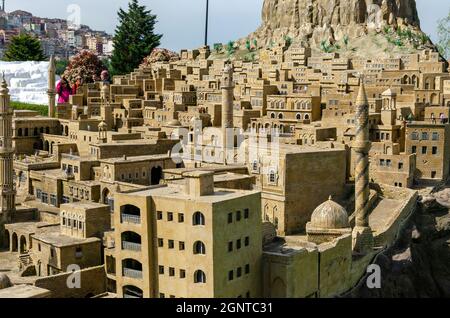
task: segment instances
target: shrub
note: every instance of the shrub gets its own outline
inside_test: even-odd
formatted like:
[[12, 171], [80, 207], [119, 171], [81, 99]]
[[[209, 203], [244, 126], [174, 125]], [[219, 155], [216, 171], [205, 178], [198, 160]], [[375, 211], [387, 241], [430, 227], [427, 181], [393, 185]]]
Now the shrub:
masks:
[[71, 58], [67, 67], [63, 75], [71, 82], [75, 82], [77, 77], [80, 76], [85, 83], [93, 82], [93, 75], [99, 77], [102, 71], [106, 69], [105, 65], [102, 62], [95, 53], [87, 50], [84, 50], [79, 53]]

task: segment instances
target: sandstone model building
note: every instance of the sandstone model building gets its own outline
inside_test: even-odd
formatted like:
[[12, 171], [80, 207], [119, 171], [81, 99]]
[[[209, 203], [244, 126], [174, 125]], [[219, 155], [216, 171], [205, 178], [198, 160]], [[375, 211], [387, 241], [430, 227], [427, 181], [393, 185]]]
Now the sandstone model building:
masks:
[[[360, 281], [375, 256], [394, 243], [402, 222], [414, 212], [419, 196], [418, 187], [424, 189], [446, 182], [450, 172], [450, 77], [447, 64], [428, 42], [406, 52], [371, 56], [357, 49], [346, 52], [321, 52], [315, 39], [323, 38], [318, 32], [330, 34], [329, 42], [338, 41], [339, 34], [354, 30], [349, 41], [382, 34], [382, 27], [409, 27], [421, 33], [414, 1], [264, 1], [264, 24], [254, 35], [275, 42], [259, 48], [254, 60], [222, 59], [208, 47], [181, 51], [180, 58], [150, 63], [125, 76], [115, 76], [111, 85], [100, 82], [84, 85], [68, 104], [55, 104], [55, 71], [53, 58], [49, 67], [49, 118], [30, 111], [11, 111], [6, 81], [0, 85], [0, 237], [4, 249], [0, 254], [0, 297], [116, 297], [145, 298], [234, 297], [334, 297], [350, 291]], [[66, 283], [73, 270], [81, 277], [81, 288], [70, 289]], [[372, 9], [379, 13], [374, 21], [370, 20]]]

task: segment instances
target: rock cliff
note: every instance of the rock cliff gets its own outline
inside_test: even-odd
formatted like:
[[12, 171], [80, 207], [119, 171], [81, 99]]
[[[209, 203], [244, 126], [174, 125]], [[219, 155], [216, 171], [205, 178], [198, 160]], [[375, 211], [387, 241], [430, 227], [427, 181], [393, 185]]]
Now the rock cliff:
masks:
[[445, 189], [430, 196], [423, 198], [417, 210], [408, 221], [401, 232], [397, 241], [393, 246], [381, 254], [375, 262], [381, 269], [381, 289], [369, 289], [366, 285], [364, 280], [354, 289], [344, 297], [360, 297], [369, 298], [378, 297], [389, 298], [406, 297], [411, 298], [422, 297], [450, 297], [450, 215], [449, 211], [450, 203], [450, 189]]
[[[366, 48], [360, 52], [365, 55], [369, 49], [378, 57], [380, 53], [394, 51], [388, 45], [397, 46], [402, 53], [409, 49], [418, 49], [431, 44], [428, 39], [421, 31], [415, 0], [264, 0], [262, 12], [262, 25], [247, 38], [242, 40], [256, 39], [261, 47], [277, 44], [289, 38], [289, 41], [320, 50], [341, 50], [344, 45], [349, 52], [357, 52], [361, 48]], [[367, 45], [366, 40], [371, 42]]]

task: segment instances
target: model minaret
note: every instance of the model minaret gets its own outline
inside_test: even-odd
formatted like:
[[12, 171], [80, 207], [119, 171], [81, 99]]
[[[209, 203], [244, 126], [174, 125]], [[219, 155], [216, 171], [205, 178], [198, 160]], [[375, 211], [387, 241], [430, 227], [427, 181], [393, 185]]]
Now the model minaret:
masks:
[[362, 77], [356, 104], [356, 114], [355, 119], [356, 127], [355, 140], [353, 147], [356, 155], [355, 162], [355, 212], [356, 216], [355, 227], [353, 231], [353, 249], [355, 253], [364, 254], [371, 251], [373, 247], [373, 236], [372, 231], [369, 225], [369, 198], [370, 194], [369, 181], [369, 152], [371, 145], [369, 138], [369, 106], [363, 82]]
[[0, 232], [2, 229], [5, 222], [10, 222], [15, 210], [15, 192], [13, 176], [13, 156], [14, 150], [12, 146], [12, 123], [13, 111], [9, 106], [10, 100], [9, 91], [4, 77], [3, 77], [0, 88], [0, 193]]
[[234, 91], [233, 72], [233, 68], [231, 64], [227, 64], [224, 69], [221, 82], [222, 98], [222, 127], [223, 149], [223, 155], [224, 163], [227, 163], [227, 158], [228, 150], [233, 147], [234, 138], [234, 134], [232, 130], [233, 126], [233, 111]]
[[56, 71], [56, 67], [55, 62], [53, 54], [50, 58], [48, 70], [48, 97], [49, 117], [55, 117], [56, 99], [56, 91], [55, 87], [56, 85], [55, 81]]

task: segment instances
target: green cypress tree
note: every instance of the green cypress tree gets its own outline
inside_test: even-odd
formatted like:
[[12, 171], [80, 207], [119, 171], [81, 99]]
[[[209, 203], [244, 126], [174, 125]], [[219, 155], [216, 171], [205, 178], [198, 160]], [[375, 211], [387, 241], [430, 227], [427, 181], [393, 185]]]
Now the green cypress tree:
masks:
[[157, 17], [151, 13], [151, 10], [147, 10], [145, 6], [140, 6], [138, 0], [131, 0], [128, 6], [128, 11], [120, 9], [118, 13], [119, 20], [119, 24], [115, 31], [114, 42], [114, 48], [111, 60], [111, 64], [114, 74], [126, 74], [131, 72], [140, 65], [144, 57], [148, 56], [154, 49], [159, 46], [162, 35], [155, 34], [155, 26]]
[[20, 34], [20, 35], [13, 37], [4, 54], [4, 61], [42, 61], [46, 59], [41, 46], [39, 39], [27, 34]]

